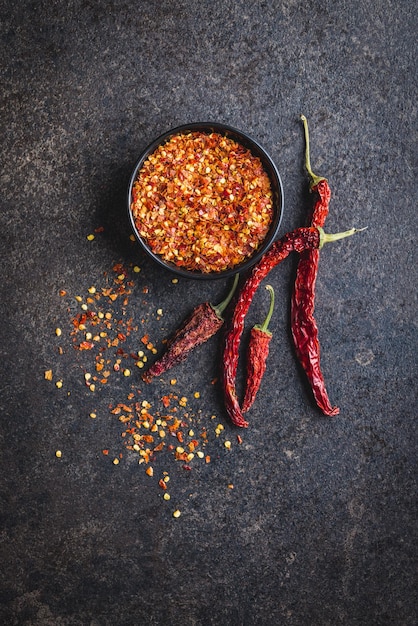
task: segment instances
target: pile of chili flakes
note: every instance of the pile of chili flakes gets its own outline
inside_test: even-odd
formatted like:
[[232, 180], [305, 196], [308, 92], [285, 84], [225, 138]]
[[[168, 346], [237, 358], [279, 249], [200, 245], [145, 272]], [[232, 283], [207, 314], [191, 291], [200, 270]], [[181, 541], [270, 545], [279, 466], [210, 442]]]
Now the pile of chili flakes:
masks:
[[220, 272], [235, 266], [254, 254], [267, 235], [273, 218], [273, 198], [269, 178], [259, 158], [254, 156], [249, 150], [234, 140], [215, 132], [207, 133], [196, 131], [187, 134], [179, 133], [160, 146], [145, 160], [133, 187], [131, 209], [138, 232], [154, 253], [161, 256], [164, 260], [186, 269], [205, 273]]
[[[143, 398], [147, 386], [142, 382], [138, 371], [146, 367], [150, 358], [157, 354], [157, 349], [145, 329], [150, 318], [144, 317], [137, 322], [129, 312], [129, 302], [134, 289], [141, 289], [143, 294], [148, 294], [149, 289], [144, 283], [141, 287], [135, 279], [140, 274], [140, 268], [132, 264], [114, 263], [111, 272], [105, 272], [103, 276], [104, 286], [91, 285], [84, 295], [71, 295], [63, 288], [58, 294], [68, 302], [67, 310], [71, 330], [64, 334], [60, 327], [55, 329], [58, 354], [62, 356], [68, 347], [63, 341], [71, 344], [85, 385], [92, 394], [91, 408], [85, 411], [91, 419], [106, 416], [118, 420], [121, 425], [122, 451], [113, 455], [108, 447], [101, 447], [101, 453], [115, 465], [119, 465], [127, 453], [135, 456], [147, 475], [156, 479], [164, 499], [169, 500], [170, 473], [168, 469], [160, 470], [158, 476], [154, 469], [158, 457], [165, 455], [164, 459], [168, 464], [173, 462], [186, 471], [191, 471], [196, 463], [211, 463], [211, 455], [208, 451], [208, 445], [213, 437], [222, 438], [225, 426], [217, 422], [215, 415], [210, 415], [206, 425], [202, 425], [203, 416], [200, 409], [192, 410], [188, 398], [177, 391], [179, 382], [174, 377], [169, 381], [170, 391], [162, 395], [156, 403]], [[118, 376], [118, 389], [123, 388], [122, 397], [115, 402], [102, 406], [104, 397], [99, 392], [112, 384], [114, 378]], [[52, 369], [44, 372], [45, 379], [54, 383], [57, 389], [65, 388], [65, 379], [54, 376]], [[222, 445], [228, 450], [233, 446], [226, 438]], [[156, 319], [160, 320], [163, 314], [162, 309], [156, 309]], [[193, 403], [198, 403], [200, 392], [193, 393]], [[129, 345], [133, 343], [140, 348], [133, 352]], [[63, 453], [58, 449], [56, 456], [61, 459]], [[177, 518], [180, 514], [178, 509], [172, 514]], [[88, 238], [91, 242], [95, 238], [91, 234]], [[243, 440], [238, 435], [237, 440], [240, 444]], [[120, 384], [123, 378], [128, 384]]]

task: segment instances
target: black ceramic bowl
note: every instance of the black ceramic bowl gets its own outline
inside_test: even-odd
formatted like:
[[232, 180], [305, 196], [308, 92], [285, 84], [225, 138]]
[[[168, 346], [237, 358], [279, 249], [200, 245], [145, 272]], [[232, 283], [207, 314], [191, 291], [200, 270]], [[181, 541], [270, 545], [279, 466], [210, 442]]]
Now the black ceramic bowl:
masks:
[[[257, 262], [270, 247], [277, 236], [283, 214], [283, 191], [281, 179], [278, 171], [270, 156], [256, 141], [246, 134], [236, 129], [223, 124], [206, 122], [183, 125], [168, 131], [157, 138], [144, 150], [134, 168], [130, 181], [128, 191], [128, 213], [130, 222], [136, 238], [145, 251], [161, 266], [172, 271], [179, 276], [196, 279], [216, 279], [229, 277], [239, 272], [243, 272]], [[131, 208], [133, 200], [132, 193], [133, 187], [140, 171], [145, 161], [158, 147], [171, 139], [174, 135], [187, 134], [194, 131], [209, 133], [215, 132], [236, 141], [249, 150], [254, 156], [259, 158], [270, 181], [273, 198], [273, 218], [268, 233], [253, 255], [246, 258], [243, 262], [223, 271], [207, 273], [185, 269], [165, 260], [159, 255], [153, 252], [143, 237], [139, 234]]]

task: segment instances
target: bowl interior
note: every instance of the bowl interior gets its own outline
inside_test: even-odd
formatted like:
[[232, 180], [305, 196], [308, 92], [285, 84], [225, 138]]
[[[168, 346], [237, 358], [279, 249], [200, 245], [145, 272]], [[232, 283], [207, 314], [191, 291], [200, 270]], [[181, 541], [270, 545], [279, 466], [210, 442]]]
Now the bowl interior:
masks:
[[[180, 276], [189, 278], [206, 280], [211, 279], [225, 278], [244, 271], [257, 262], [268, 249], [276, 238], [280, 225], [283, 213], [283, 188], [279, 173], [273, 161], [266, 151], [253, 139], [248, 135], [232, 127], [223, 124], [207, 122], [198, 122], [177, 127], [168, 131], [157, 138], [144, 150], [136, 164], [131, 177], [128, 190], [128, 213], [131, 225], [136, 238], [145, 251], [160, 265]], [[179, 267], [154, 253], [143, 238], [139, 234], [131, 208], [132, 202], [132, 190], [139, 173], [145, 161], [160, 145], [165, 143], [174, 135], [191, 133], [195, 131], [209, 133], [215, 132], [236, 141], [249, 150], [255, 156], [259, 158], [270, 181], [273, 200], [273, 218], [268, 232], [262, 243], [253, 255], [231, 268], [223, 271], [207, 273], [189, 270]]]

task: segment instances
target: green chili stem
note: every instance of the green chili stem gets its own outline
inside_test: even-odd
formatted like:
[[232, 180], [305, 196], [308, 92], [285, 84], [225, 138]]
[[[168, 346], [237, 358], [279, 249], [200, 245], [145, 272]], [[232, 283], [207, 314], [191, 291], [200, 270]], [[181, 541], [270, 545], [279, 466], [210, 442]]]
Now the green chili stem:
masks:
[[233, 296], [235, 291], [238, 284], [239, 277], [239, 273], [237, 273], [234, 278], [234, 281], [231, 289], [227, 296], [222, 302], [215, 306], [212, 305], [215, 312], [218, 316], [220, 318], [221, 318], [223, 313], [229, 304]]
[[310, 186], [311, 188], [315, 186], [322, 180], [327, 180], [323, 177], [318, 176], [312, 172], [310, 160], [310, 149], [309, 132], [307, 118], [303, 115], [301, 115], [301, 119], [303, 123], [304, 128], [305, 140], [305, 166], [308, 173], [311, 179], [311, 183]]
[[266, 288], [270, 293], [270, 304], [268, 312], [266, 317], [264, 321], [261, 325], [256, 325], [253, 327], [265, 333], [271, 334], [268, 328], [273, 312], [274, 308], [275, 299], [275, 295], [274, 290], [271, 285], [267, 285]]
[[353, 228], [349, 230], [342, 232], [330, 234], [324, 232], [324, 231], [321, 227], [317, 227], [320, 234], [320, 242], [319, 249], [321, 249], [325, 243], [331, 242], [345, 238], [355, 234], [364, 230], [366, 230], [367, 227], [359, 229]]

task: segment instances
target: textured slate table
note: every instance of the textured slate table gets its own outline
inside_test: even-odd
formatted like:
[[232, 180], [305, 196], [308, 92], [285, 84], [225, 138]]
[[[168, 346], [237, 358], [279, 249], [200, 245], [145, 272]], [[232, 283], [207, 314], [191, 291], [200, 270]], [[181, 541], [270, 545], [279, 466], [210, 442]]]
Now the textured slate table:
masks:
[[[277, 625], [416, 625], [416, 272], [413, 254], [416, 230], [416, 7], [413, 3], [372, 1], [169, 2], [6, 1], [1, 2], [2, 82], [1, 323], [1, 623], [9, 625]], [[367, 232], [324, 249], [321, 259], [316, 313], [320, 331], [323, 365], [331, 400], [341, 407], [341, 416], [329, 420], [317, 412], [295, 358], [288, 329], [289, 296], [297, 259], [291, 258], [269, 277], [278, 298], [272, 325], [274, 335], [267, 374], [240, 445], [225, 415], [217, 378], [221, 341], [214, 338], [175, 371], [145, 389], [135, 365], [131, 377], [113, 375], [93, 393], [83, 384], [89, 356], [72, 348], [71, 321], [92, 285], [102, 288], [116, 262], [128, 267], [133, 285], [126, 311], [139, 329], [129, 335], [129, 350], [141, 349], [140, 337], [147, 332], [157, 348], [197, 302], [220, 299], [228, 286], [222, 281], [172, 283], [172, 275], [147, 261], [130, 238], [124, 198], [130, 173], [141, 150], [157, 135], [181, 123], [208, 120], [224, 122], [252, 134], [272, 155], [283, 177], [286, 204], [281, 233], [303, 224], [311, 203], [303, 163], [304, 145], [299, 113], [310, 120], [313, 168], [329, 179], [333, 192], [328, 231], [368, 225]], [[190, 416], [185, 428], [207, 429], [209, 463], [195, 458], [187, 472], [167, 448], [158, 455], [151, 478], [121, 437], [122, 423], [108, 409], [139, 390], [155, 410], [175, 374], [177, 394], [187, 397]], [[260, 293], [251, 310], [249, 325], [265, 312], [266, 294]], [[165, 470], [170, 477], [168, 502], [157, 482]], [[118, 301], [105, 306], [123, 321]], [[43, 379], [51, 368], [53, 381]]]

